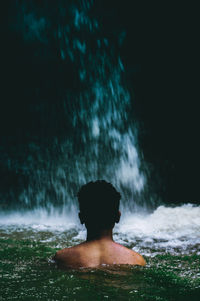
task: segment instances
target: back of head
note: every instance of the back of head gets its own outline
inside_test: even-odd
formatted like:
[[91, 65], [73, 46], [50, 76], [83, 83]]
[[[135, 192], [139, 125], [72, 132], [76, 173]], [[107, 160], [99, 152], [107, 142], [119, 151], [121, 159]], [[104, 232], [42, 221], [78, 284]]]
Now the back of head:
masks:
[[84, 217], [84, 221], [86, 225], [102, 228], [103, 229], [111, 227], [114, 225], [119, 209], [119, 203], [121, 196], [119, 192], [112, 186], [112, 184], [107, 182], [103, 180], [99, 180], [95, 182], [90, 182], [82, 186], [78, 193], [78, 199], [81, 213]]

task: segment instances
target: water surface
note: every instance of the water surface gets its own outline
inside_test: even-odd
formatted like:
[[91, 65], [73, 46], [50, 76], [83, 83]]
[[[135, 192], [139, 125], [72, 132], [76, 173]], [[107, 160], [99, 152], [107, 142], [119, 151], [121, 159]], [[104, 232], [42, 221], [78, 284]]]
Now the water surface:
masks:
[[25, 214], [16, 213], [1, 217], [0, 236], [0, 282], [1, 300], [120, 300], [199, 300], [200, 294], [200, 239], [199, 235], [200, 225], [200, 207], [187, 205], [171, 208], [161, 206], [151, 213], [130, 214], [126, 213], [120, 224], [115, 228], [114, 237], [116, 241], [143, 254], [147, 262], [146, 267], [117, 266], [103, 266], [97, 269], [61, 270], [57, 268], [56, 264], [52, 261], [52, 257], [58, 249], [75, 245], [85, 239], [85, 230], [77, 221], [76, 217], [71, 216], [71, 222], [67, 223], [70, 218], [66, 215], [54, 217], [39, 211]]

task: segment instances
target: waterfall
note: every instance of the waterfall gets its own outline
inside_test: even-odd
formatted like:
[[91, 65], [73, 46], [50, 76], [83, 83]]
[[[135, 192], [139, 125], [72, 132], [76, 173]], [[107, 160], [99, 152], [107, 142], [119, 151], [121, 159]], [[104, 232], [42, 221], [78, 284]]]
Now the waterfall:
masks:
[[[39, 63], [39, 69], [46, 61], [45, 65], [58, 64], [58, 69], [62, 69], [62, 76], [53, 73], [47, 78], [43, 78], [37, 90], [36, 103], [31, 104], [34, 109], [38, 108], [39, 115], [38, 119], [40, 124], [37, 134], [40, 138], [35, 140], [30, 137], [27, 146], [28, 151], [21, 161], [21, 170], [28, 178], [28, 184], [22, 188], [17, 199], [19, 207], [31, 209], [43, 207], [49, 210], [55, 207], [59, 210], [73, 211], [76, 206], [74, 201], [78, 189], [84, 184], [91, 180], [104, 179], [112, 183], [122, 194], [122, 204], [130, 209], [134, 207], [145, 188], [146, 179], [143, 170], [137, 140], [137, 127], [133, 117], [132, 100], [123, 78], [126, 71], [117, 50], [123, 42], [124, 32], [117, 37], [111, 37], [102, 30], [102, 25], [95, 14], [95, 1], [60, 1], [52, 4], [45, 2], [40, 5], [33, 1], [16, 1], [16, 7], [17, 15], [13, 29], [23, 40], [26, 46], [33, 49], [32, 58]], [[58, 124], [56, 134], [52, 133], [49, 145], [37, 142], [45, 138], [44, 129], [51, 123], [51, 118], [54, 124]], [[54, 95], [50, 95], [53, 85], [57, 86]]]

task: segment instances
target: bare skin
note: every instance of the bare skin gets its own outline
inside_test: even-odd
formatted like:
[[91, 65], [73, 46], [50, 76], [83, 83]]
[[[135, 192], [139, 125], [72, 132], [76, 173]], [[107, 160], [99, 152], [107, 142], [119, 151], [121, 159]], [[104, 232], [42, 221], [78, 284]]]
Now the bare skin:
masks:
[[113, 241], [112, 232], [112, 228], [104, 230], [99, 231], [95, 231], [91, 228], [87, 228], [87, 240], [79, 245], [69, 248], [63, 249], [57, 252], [54, 258], [60, 268], [75, 268], [75, 269], [83, 267], [86, 268], [92, 268], [99, 267], [104, 264], [109, 265], [119, 265], [123, 264], [144, 266], [146, 263], [143, 257], [139, 254]]

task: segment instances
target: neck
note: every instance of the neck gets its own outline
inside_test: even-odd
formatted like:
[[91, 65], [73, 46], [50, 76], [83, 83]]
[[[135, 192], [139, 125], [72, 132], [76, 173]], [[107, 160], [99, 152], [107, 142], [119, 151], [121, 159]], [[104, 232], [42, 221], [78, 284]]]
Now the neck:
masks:
[[112, 228], [110, 229], [98, 230], [100, 229], [93, 229], [87, 228], [87, 241], [98, 240], [109, 240], [113, 241], [113, 235]]

